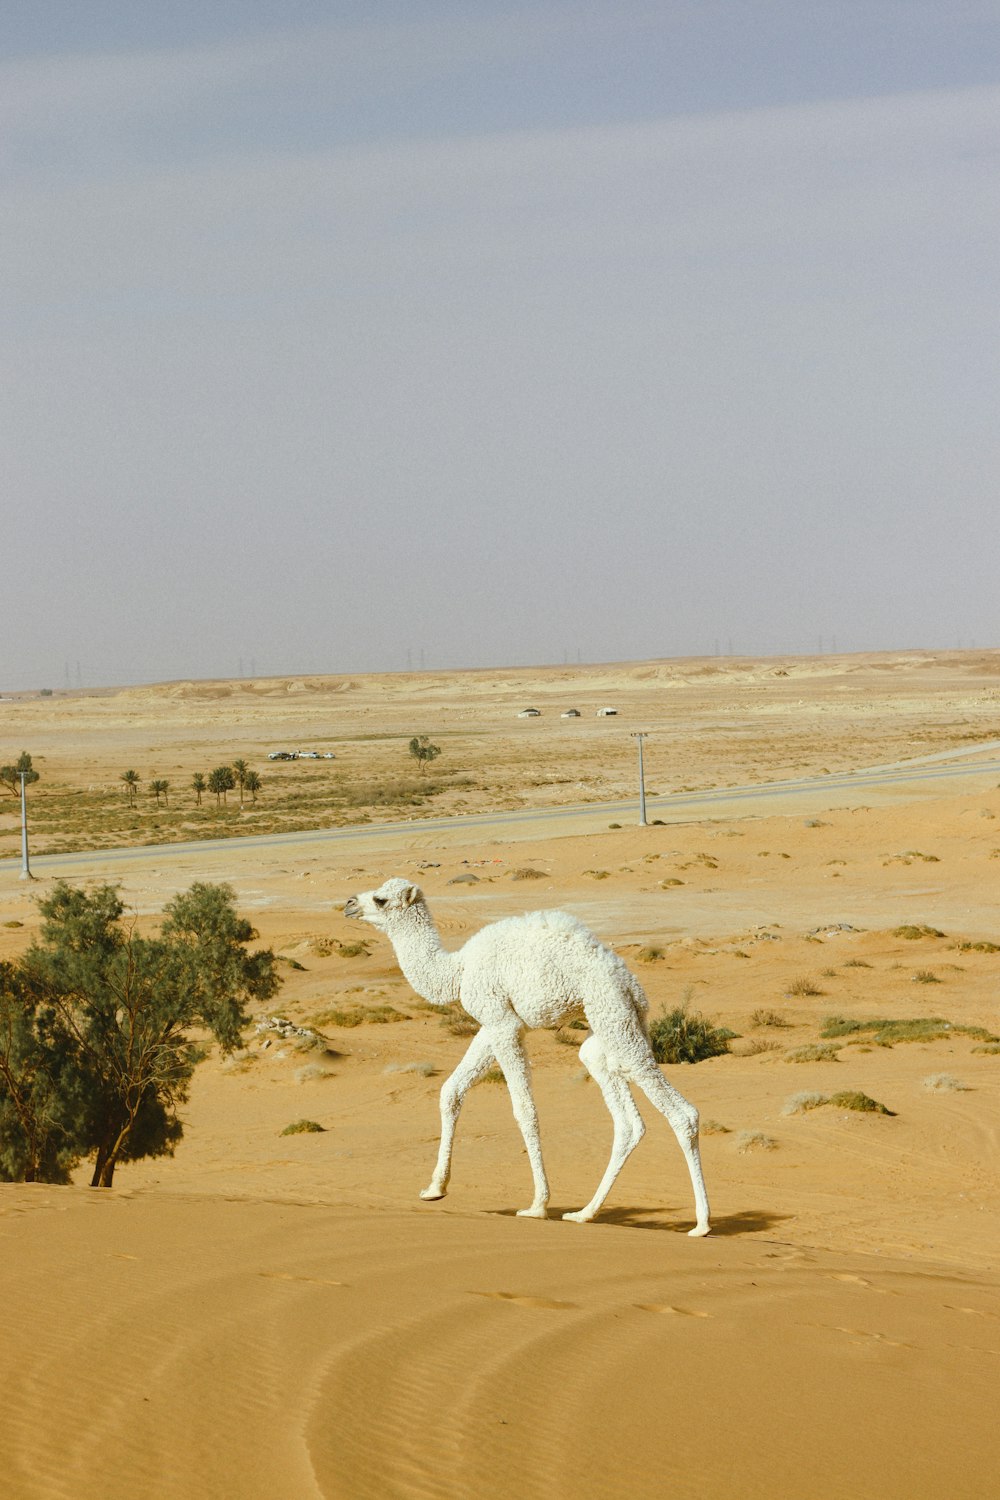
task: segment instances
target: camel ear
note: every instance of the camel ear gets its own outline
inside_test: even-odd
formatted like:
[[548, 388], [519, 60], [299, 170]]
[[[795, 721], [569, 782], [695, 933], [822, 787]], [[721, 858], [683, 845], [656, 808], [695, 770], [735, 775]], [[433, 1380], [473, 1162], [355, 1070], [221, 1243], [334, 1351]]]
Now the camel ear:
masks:
[[407, 907], [415, 902], [423, 899], [423, 894], [419, 887], [411, 884], [404, 894], [404, 903]]

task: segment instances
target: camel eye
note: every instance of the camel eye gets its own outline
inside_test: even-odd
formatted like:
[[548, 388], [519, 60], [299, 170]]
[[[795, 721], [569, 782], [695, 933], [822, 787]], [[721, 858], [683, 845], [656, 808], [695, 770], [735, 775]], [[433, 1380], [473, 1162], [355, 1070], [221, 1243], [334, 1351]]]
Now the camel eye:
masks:
[[388, 898], [382, 898], [378, 896], [373, 896], [373, 902], [377, 908], [384, 908], [388, 903]]

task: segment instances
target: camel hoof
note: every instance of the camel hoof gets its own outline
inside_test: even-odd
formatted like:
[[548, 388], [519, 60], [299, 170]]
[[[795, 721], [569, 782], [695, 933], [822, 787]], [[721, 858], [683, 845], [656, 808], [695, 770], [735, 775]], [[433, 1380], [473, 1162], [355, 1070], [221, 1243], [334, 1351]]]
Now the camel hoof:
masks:
[[710, 1232], [711, 1227], [708, 1223], [704, 1225], [698, 1225], [688, 1232], [688, 1237], [702, 1237], [707, 1236]]
[[435, 1201], [444, 1198], [445, 1194], [445, 1190], [438, 1190], [433, 1187], [429, 1187], [421, 1191], [419, 1195], [422, 1200], [429, 1201]]
[[527, 1209], [517, 1211], [517, 1216], [541, 1219], [547, 1218], [547, 1209], [544, 1205], [540, 1207], [533, 1206]]
[[585, 1223], [590, 1222], [593, 1216], [584, 1210], [569, 1212], [562, 1215], [563, 1220], [579, 1223]]

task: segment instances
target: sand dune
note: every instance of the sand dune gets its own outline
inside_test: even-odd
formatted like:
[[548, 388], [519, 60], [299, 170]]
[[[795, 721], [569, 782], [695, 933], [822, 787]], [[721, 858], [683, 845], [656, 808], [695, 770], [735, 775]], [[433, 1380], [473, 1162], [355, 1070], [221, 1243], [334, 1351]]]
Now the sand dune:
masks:
[[[488, 839], [474, 829], [378, 834], [348, 846], [158, 850], [125, 865], [43, 866], [43, 876], [116, 878], [144, 924], [193, 879], [228, 880], [265, 941], [288, 960], [277, 1012], [327, 1038], [322, 1055], [262, 1031], [235, 1060], [212, 1054], [197, 1072], [176, 1157], [121, 1167], [113, 1190], [0, 1185], [0, 1270], [7, 1376], [0, 1416], [3, 1492], [14, 1500], [275, 1497], [280, 1500], [497, 1497], [825, 1500], [993, 1496], [1000, 1449], [994, 1414], [1000, 1358], [1000, 1061], [969, 1027], [1000, 1032], [999, 791], [973, 771], [968, 782], [868, 790], [856, 806], [737, 816], [555, 836], [541, 823]], [[757, 773], [781, 775], [797, 734], [817, 765], [931, 752], [1000, 730], [994, 661], [926, 655], [872, 662], [639, 664], [531, 677], [516, 673], [355, 683], [183, 684], [111, 698], [24, 704], [22, 727], [46, 744], [46, 774], [96, 778], [142, 742], [182, 743], [222, 750], [219, 725], [266, 744], [273, 706], [339, 695], [355, 731], [412, 724], [415, 699], [474, 714], [483, 765], [509, 742], [511, 785], [562, 743], [551, 711], [571, 689], [647, 693], [645, 711], [677, 715], [671, 746], [691, 746], [691, 768], [721, 781], [763, 682], [781, 727], [754, 740]], [[596, 1223], [579, 1227], [554, 1217], [587, 1201], [608, 1160], [610, 1121], [571, 1047], [540, 1033], [529, 1044], [553, 1201], [550, 1221], [520, 1221], [531, 1178], [502, 1084], [475, 1088], [462, 1114], [451, 1191], [442, 1203], [419, 1202], [436, 1153], [438, 1089], [466, 1046], [409, 992], [382, 938], [345, 958], [339, 946], [365, 935], [340, 914], [345, 896], [398, 872], [421, 882], [451, 947], [487, 921], [535, 906], [563, 906], [593, 925], [639, 973], [655, 1014], [683, 1000], [739, 1034], [731, 1055], [669, 1072], [702, 1112], [714, 1235], [692, 1242], [690, 1187], [674, 1138], [643, 1103], [649, 1129]], [[795, 1061], [831, 1017], [944, 1019], [952, 1026], [935, 1039], [881, 1046], [865, 1034], [838, 1039], [831, 1060]], [[0, 875], [0, 958], [20, 952], [38, 921], [31, 893], [9, 864]], [[895, 1112], [883, 1117], [829, 1105], [786, 1114], [792, 1096], [860, 1090]], [[501, 679], [513, 702], [546, 697], [547, 720], [518, 737], [494, 705]], [[580, 761], [614, 790], [611, 741]], [[323, 1132], [282, 1136], [288, 1123], [306, 1117]]]

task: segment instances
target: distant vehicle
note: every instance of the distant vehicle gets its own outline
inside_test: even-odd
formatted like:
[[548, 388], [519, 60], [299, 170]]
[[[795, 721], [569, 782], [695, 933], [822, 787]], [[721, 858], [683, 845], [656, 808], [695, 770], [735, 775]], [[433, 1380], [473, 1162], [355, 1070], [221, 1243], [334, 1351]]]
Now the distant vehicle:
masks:
[[529, 707], [519, 712], [517, 716], [522, 719], [531, 718], [541, 716], [541, 711], [533, 707]]
[[333, 752], [325, 752], [322, 758], [328, 759], [332, 759], [337, 758]]
[[272, 761], [285, 761], [294, 760], [299, 758], [298, 752], [283, 750], [269, 752], [268, 759]]
[[597, 717], [604, 717], [617, 716], [618, 710], [613, 707], [607, 706], [602, 708], [597, 711]]
[[312, 751], [314, 752], [298, 752], [298, 758], [303, 759], [317, 759], [321, 757], [318, 752]]
[[580, 718], [581, 714], [579, 710], [575, 709], [570, 709], [561, 713], [561, 717], [565, 719], [576, 718]]

